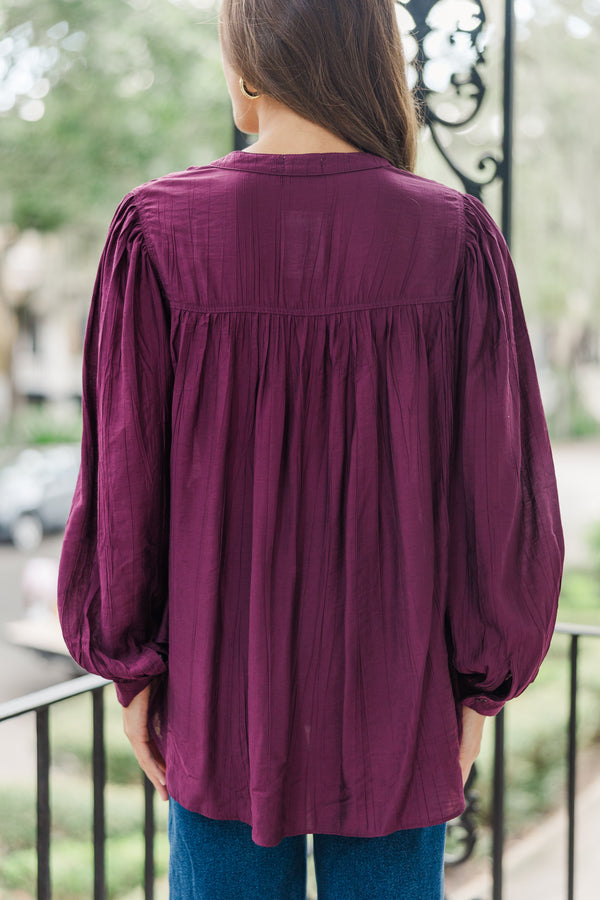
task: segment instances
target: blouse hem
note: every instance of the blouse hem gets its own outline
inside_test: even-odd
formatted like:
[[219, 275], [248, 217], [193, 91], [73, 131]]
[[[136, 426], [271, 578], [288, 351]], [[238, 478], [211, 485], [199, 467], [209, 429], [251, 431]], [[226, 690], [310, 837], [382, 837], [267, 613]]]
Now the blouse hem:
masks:
[[266, 847], [273, 847], [278, 845], [284, 838], [312, 834], [333, 834], [337, 836], [363, 838], [384, 837], [401, 830], [405, 830], [431, 827], [451, 821], [461, 815], [466, 807], [466, 802], [459, 803], [447, 817], [440, 816], [425, 820], [420, 819], [405, 821], [398, 821], [397, 827], [372, 830], [340, 828], [333, 831], [316, 827], [311, 830], [301, 825], [292, 825], [276, 831], [260, 828], [252, 823], [250, 816], [234, 811], [225, 813], [222, 807], [216, 810], [216, 804], [209, 800], [200, 804], [193, 804], [194, 808], [187, 804], [177, 787], [173, 790], [169, 784], [167, 771], [167, 790], [169, 797], [174, 800], [189, 811], [220, 821], [237, 821], [248, 825], [252, 830], [252, 839], [255, 844]]

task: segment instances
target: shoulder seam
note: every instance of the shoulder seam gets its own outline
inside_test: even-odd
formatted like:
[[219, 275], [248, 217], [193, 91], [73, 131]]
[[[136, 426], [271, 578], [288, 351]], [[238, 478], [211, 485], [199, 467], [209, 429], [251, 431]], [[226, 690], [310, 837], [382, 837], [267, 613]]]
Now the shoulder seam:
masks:
[[126, 196], [132, 198], [131, 202], [135, 209], [139, 220], [141, 236], [145, 248], [153, 267], [155, 276], [169, 308], [170, 309], [172, 305], [171, 300], [160, 275], [160, 270], [158, 264], [158, 259], [155, 253], [154, 246], [149, 238], [147, 234], [147, 223], [145, 213], [141, 205], [138, 201], [139, 193], [139, 187], [129, 192]]
[[459, 243], [459, 250], [456, 267], [455, 281], [455, 285], [458, 284], [458, 281], [465, 265], [466, 245], [466, 200], [467, 194], [461, 191], [461, 201], [459, 207], [459, 213], [460, 221], [459, 226], [460, 230]]

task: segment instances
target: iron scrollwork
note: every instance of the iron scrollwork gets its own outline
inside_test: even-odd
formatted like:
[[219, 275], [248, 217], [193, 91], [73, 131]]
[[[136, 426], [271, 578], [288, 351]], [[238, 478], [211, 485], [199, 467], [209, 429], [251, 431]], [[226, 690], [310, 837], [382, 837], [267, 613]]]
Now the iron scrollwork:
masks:
[[[479, 159], [477, 166], [481, 171], [487, 171], [487, 177], [478, 180], [463, 170], [446, 149], [441, 134], [444, 129], [462, 129], [473, 121], [481, 108], [487, 90], [479, 69], [485, 64], [486, 14], [481, 0], [433, 0], [396, 0], [402, 33], [414, 39], [416, 48], [411, 64], [415, 93], [423, 113], [424, 126], [428, 128], [435, 145], [448, 165], [461, 181], [466, 192], [482, 200], [482, 189], [502, 175], [503, 160], [490, 152]], [[440, 97], [446, 96], [451, 87], [460, 107], [452, 106], [456, 115], [451, 119], [440, 111]]]
[[457, 866], [465, 862], [471, 855], [475, 847], [478, 837], [477, 817], [479, 812], [479, 793], [472, 788], [477, 776], [477, 769], [474, 763], [465, 786], [465, 796], [466, 806], [464, 812], [454, 820], [450, 821], [447, 826], [447, 836], [445, 858], [444, 862], [447, 867]]

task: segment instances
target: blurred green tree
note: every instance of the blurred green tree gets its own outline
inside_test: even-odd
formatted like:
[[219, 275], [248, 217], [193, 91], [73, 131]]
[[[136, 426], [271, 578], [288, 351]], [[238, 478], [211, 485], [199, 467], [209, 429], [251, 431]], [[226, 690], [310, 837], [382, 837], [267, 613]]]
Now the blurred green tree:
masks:
[[0, 190], [0, 218], [22, 228], [53, 230], [70, 221], [105, 227], [119, 199], [135, 185], [168, 172], [209, 161], [231, 150], [232, 136], [231, 114], [220, 55], [217, 5], [209, 0], [14, 0], [5, 0], [0, 15], [0, 170], [5, 175]]

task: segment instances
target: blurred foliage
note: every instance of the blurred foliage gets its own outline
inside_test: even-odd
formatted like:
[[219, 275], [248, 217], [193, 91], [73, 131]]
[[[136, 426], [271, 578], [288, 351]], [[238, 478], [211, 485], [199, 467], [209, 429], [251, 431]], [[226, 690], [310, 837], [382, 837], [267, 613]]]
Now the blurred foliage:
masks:
[[[600, 156], [600, 121], [589, 113], [596, 88], [598, 59], [600, 55], [600, 4], [595, 0], [528, 0], [517, 5], [517, 26], [515, 34], [512, 249], [526, 311], [549, 322], [563, 321], [568, 313], [573, 325], [589, 319], [600, 323], [600, 306], [595, 300], [600, 292], [600, 267], [596, 264], [597, 224], [596, 210], [600, 207], [600, 180], [596, 176], [596, 161]], [[485, 53], [487, 63], [478, 69], [486, 88], [483, 105], [474, 122], [443, 135], [444, 147], [473, 178], [484, 180], [488, 169], [478, 170], [478, 162], [488, 151], [501, 156], [503, 36], [504, 0], [489, 0], [483, 3], [491, 29]], [[425, 133], [419, 160], [419, 173], [463, 189]], [[483, 200], [500, 222], [500, 182], [483, 189]], [[555, 352], [566, 354], [569, 348], [563, 345]]]
[[4, 40], [10, 39], [21, 55], [37, 48], [44, 51], [38, 70], [49, 67], [38, 80], [38, 94], [49, 88], [42, 100], [46, 109], [39, 121], [26, 121], [17, 113], [31, 98], [24, 96], [1, 118], [0, 163], [9, 218], [21, 229], [31, 227], [50, 231], [69, 221], [108, 223], [120, 198], [135, 185], [168, 172], [202, 164], [229, 151], [232, 140], [232, 122], [228, 95], [221, 64], [216, 7], [199, 8], [192, 3], [157, 0], [7, 0], [0, 11], [0, 25]]
[[589, 530], [588, 537], [588, 542], [592, 564], [594, 574], [597, 580], [596, 603], [600, 608], [600, 522], [596, 522]]
[[81, 441], [83, 422], [80, 409], [68, 412], [62, 412], [55, 407], [41, 402], [30, 402], [27, 406], [22, 405], [14, 412], [9, 422], [5, 425], [0, 427], [0, 447], [19, 445], [27, 446], [59, 443], [66, 442], [77, 442]]
[[568, 368], [554, 366], [553, 370], [555, 387], [558, 395], [558, 401], [546, 415], [550, 437], [582, 439], [598, 435], [600, 428], [599, 422], [585, 405], [584, 400], [578, 378], [576, 350]]
[[[594, 0], [527, 0], [516, 5], [515, 78], [512, 200], [513, 204], [511, 249], [536, 360], [544, 365], [543, 384], [549, 432], [553, 439], [582, 438], [600, 433], [597, 401], [591, 409], [589, 399], [594, 389], [588, 382], [584, 391], [581, 367], [600, 368], [600, 267], [597, 263], [598, 224], [597, 211], [600, 207], [600, 186], [596, 162], [600, 156], [600, 119], [591, 113], [596, 86], [600, 45], [600, 3]], [[478, 170], [478, 161], [489, 152], [501, 156], [503, 35], [504, 0], [489, 0], [483, 3], [492, 32], [486, 50], [486, 65], [479, 70], [487, 90], [482, 107], [473, 123], [442, 135], [445, 149], [475, 180], [485, 180], [488, 169]], [[422, 140], [418, 173], [463, 190], [462, 182], [452, 174], [425, 131]], [[502, 220], [500, 182], [483, 189], [483, 199], [498, 223]]]
[[583, 569], [570, 568], [564, 571], [559, 602], [559, 620], [571, 622], [575, 624], [587, 624], [600, 626], [600, 572]]
[[[63, 900], [88, 900], [93, 894], [94, 875], [93, 860], [93, 845], [89, 842], [61, 839], [53, 841], [51, 848], [51, 871], [53, 895]], [[107, 900], [114, 900], [137, 886], [143, 886], [144, 872], [144, 832], [138, 831], [123, 838], [116, 839], [106, 838], [106, 854]], [[32, 897], [37, 875], [36, 853], [34, 847], [13, 852], [0, 860], [0, 885], [15, 891], [29, 891]], [[155, 841], [155, 872], [157, 877], [165, 875], [168, 868], [168, 842], [166, 834], [157, 834]]]
[[518, 31], [516, 44], [514, 229], [516, 260], [522, 273], [521, 285], [530, 302], [549, 319], [557, 320], [569, 315], [572, 324], [590, 317], [599, 324], [600, 269], [597, 264], [597, 223], [595, 211], [600, 203], [600, 182], [596, 176], [596, 162], [600, 155], [600, 125], [596, 116], [590, 116], [590, 102], [595, 93], [600, 49], [600, 5], [584, 0], [559, 0], [550, 4], [543, 0], [532, 2], [533, 18]]
[[[70, 769], [63, 767], [63, 760], [58, 759], [53, 763], [51, 785], [52, 839], [92, 840], [93, 814], [93, 795], [91, 778], [74, 774]], [[36, 804], [35, 781], [16, 784], [5, 784], [0, 786], [0, 807], [3, 812], [3, 820], [0, 826], [0, 838], [2, 853], [12, 852], [34, 846], [36, 841]], [[144, 801], [141, 771], [136, 761], [137, 770], [135, 782], [127, 786], [115, 784], [108, 778], [105, 790], [106, 816], [106, 833], [108, 838], [115, 838], [143, 830], [144, 814]], [[155, 816], [158, 830], [166, 830], [168, 804], [155, 800]], [[130, 748], [130, 755], [135, 759]]]
[[[64, 900], [86, 900], [93, 894], [93, 790], [91, 774], [92, 710], [90, 695], [81, 695], [57, 704], [52, 710], [50, 725], [52, 764], [50, 779], [50, 798], [52, 814], [51, 863], [53, 895]], [[104, 722], [107, 765], [107, 782], [105, 790], [106, 820], [106, 858], [109, 899], [119, 897], [143, 884], [144, 846], [144, 810], [143, 775], [122, 728], [122, 708], [118, 702], [113, 687], [104, 690], [105, 709]], [[25, 891], [33, 895], [36, 878], [36, 859], [35, 782], [0, 785], [0, 891]], [[156, 826], [155, 845], [156, 876], [166, 875], [168, 864], [168, 844], [167, 831], [168, 805], [155, 797], [154, 808]]]

